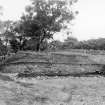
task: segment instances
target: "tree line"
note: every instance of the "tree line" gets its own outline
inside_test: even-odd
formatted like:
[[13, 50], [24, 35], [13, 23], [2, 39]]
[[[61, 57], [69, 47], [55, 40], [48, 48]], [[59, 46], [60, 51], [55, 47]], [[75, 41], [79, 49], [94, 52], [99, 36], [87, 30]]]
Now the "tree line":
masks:
[[58, 40], [57, 40], [50, 42], [49, 47], [50, 50], [59, 50], [74, 49], [80, 49], [91, 50], [89, 49], [96, 50], [105, 50], [105, 38], [91, 39], [90, 39], [86, 41], [77, 41], [79, 40], [73, 37], [69, 37], [65, 40], [63, 41], [65, 42], [62, 42]]

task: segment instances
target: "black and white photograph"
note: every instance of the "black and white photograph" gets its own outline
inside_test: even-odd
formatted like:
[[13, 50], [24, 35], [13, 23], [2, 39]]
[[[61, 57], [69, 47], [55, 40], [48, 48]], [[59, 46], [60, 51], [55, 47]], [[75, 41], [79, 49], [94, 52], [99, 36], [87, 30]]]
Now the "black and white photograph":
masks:
[[0, 0], [0, 105], [105, 105], [105, 0]]

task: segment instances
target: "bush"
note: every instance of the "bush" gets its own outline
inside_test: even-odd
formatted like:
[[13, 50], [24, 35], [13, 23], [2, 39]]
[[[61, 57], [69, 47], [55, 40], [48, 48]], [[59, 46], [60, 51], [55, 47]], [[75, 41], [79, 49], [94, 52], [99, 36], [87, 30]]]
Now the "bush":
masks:
[[20, 48], [20, 45], [18, 41], [16, 40], [12, 40], [10, 41], [11, 49], [14, 50], [12, 51], [16, 53]]
[[8, 51], [7, 47], [4, 45], [3, 44], [2, 40], [0, 38], [0, 56], [6, 55]]

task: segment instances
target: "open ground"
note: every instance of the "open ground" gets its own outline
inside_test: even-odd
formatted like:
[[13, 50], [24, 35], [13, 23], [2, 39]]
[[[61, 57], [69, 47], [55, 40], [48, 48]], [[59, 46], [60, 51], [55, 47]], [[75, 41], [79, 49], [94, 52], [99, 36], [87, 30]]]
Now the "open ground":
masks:
[[[4, 61], [1, 65], [0, 82], [0, 105], [105, 105], [105, 77], [101, 75], [82, 75], [79, 74], [86, 73], [90, 72], [100, 71], [104, 69], [105, 59], [104, 61], [105, 56], [101, 54], [91, 54], [64, 52], [43, 53], [38, 54], [36, 53], [24, 52], [20, 52], [15, 55], [13, 55]], [[77, 74], [76, 73], [80, 75], [73, 76], [70, 76], [70, 74]], [[63, 76], [59, 76], [58, 74], [63, 74]], [[64, 76], [67, 75], [68, 73], [68, 76]], [[50, 75], [52, 74], [53, 76]]]

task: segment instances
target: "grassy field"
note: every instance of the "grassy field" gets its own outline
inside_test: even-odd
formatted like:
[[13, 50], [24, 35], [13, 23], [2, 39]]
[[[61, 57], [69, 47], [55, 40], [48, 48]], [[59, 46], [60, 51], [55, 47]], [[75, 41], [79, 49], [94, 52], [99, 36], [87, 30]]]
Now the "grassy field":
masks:
[[[1, 77], [0, 75], [0, 105], [105, 105], [105, 78], [103, 77], [72, 77], [64, 78], [66, 77], [61, 78], [57, 77], [51, 78], [40, 77], [34, 78], [27, 78], [19, 79], [21, 78], [15, 79], [17, 78], [12, 75], [10, 75], [10, 78], [7, 76], [2, 75]], [[10, 79], [11, 77], [13, 79]]]
[[90, 72], [101, 71], [99, 70], [103, 69], [105, 62], [105, 55], [98, 54], [96, 55], [89, 54], [85, 53], [69, 52], [57, 52], [43, 53], [25, 52], [19, 52], [17, 54], [7, 58], [4, 63], [0, 67], [1, 71], [7, 73], [18, 73], [26, 71], [33, 72], [37, 72], [41, 73], [42, 72], [46, 72], [44, 73], [50, 72], [66, 74], [77, 73]]
[[33, 76], [33, 72], [34, 73], [36, 77], [36, 74], [40, 75], [47, 74], [49, 75], [53, 73], [55, 75], [61, 74], [62, 75], [66, 75], [78, 73], [85, 73], [99, 71], [104, 70], [105, 60], [105, 55], [101, 55], [100, 53], [96, 55], [89, 54], [85, 53], [71, 52], [63, 51], [61, 52], [54, 52], [44, 53], [26, 52], [19, 52], [16, 54], [12, 56], [8, 57], [7, 58], [4, 63], [0, 66], [0, 70], [5, 73], [23, 73], [25, 72], [32, 73]]
[[[103, 76], [95, 75], [83, 76], [79, 75], [75, 76], [74, 75], [65, 77], [66, 76], [52, 76], [54, 77], [48, 76], [41, 76], [40, 74], [45, 73], [49, 74], [47, 73], [68, 74], [75, 74], [79, 73], [80, 74], [84, 73], [88, 73], [96, 71], [101, 71], [99, 70], [104, 69], [103, 67], [105, 63], [105, 55], [100, 54], [100, 53], [95, 55], [93, 54], [86, 53], [68, 52], [56, 52], [44, 53], [24, 52], [19, 52], [17, 54], [7, 58], [3, 64], [1, 64], [0, 83], [0, 105], [105, 105], [105, 77]], [[18, 77], [19, 73], [20, 74], [23, 72], [22, 76]], [[23, 74], [27, 74], [28, 73], [27, 77], [23, 75]], [[39, 74], [36, 76], [37, 72]], [[33, 73], [33, 75], [30, 74]]]

